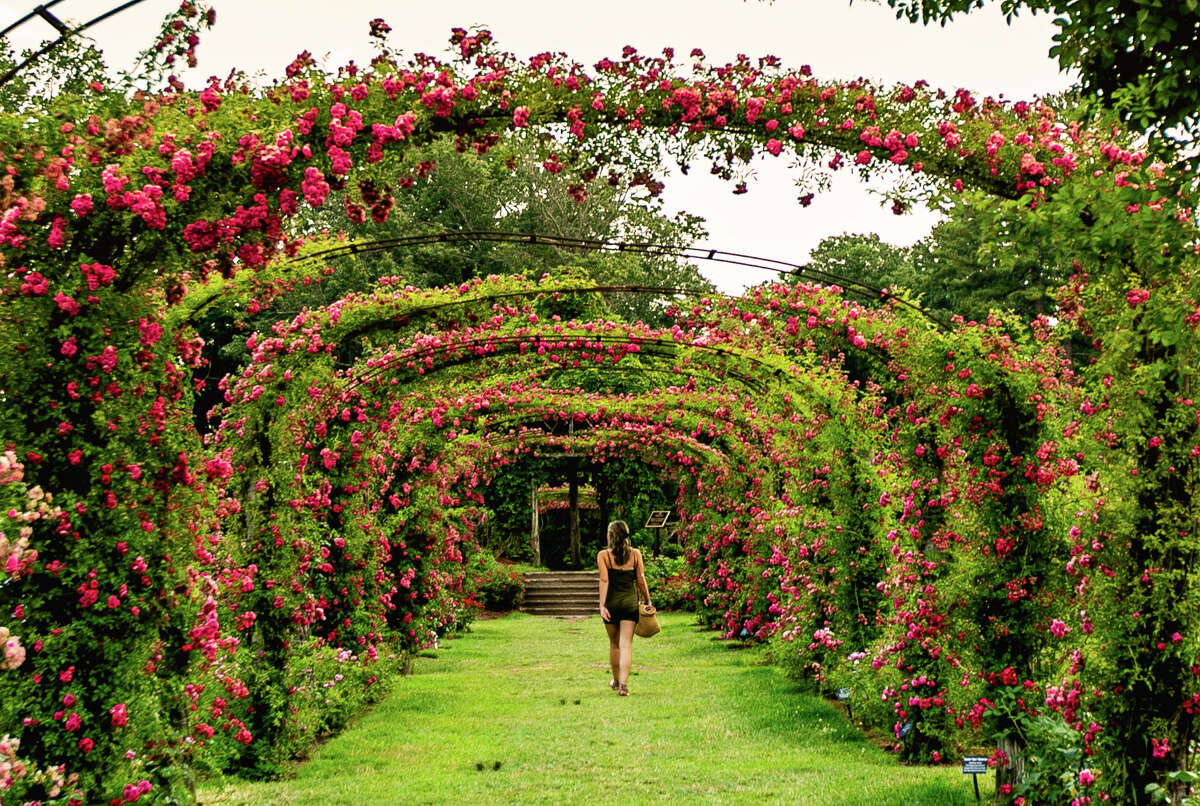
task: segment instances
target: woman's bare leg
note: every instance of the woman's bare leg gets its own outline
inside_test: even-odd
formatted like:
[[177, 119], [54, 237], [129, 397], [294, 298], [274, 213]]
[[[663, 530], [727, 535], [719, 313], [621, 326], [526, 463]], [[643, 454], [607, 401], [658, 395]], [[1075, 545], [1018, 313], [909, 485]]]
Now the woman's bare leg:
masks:
[[619, 673], [620, 651], [619, 636], [620, 634], [618, 624], [605, 623], [605, 627], [610, 641], [610, 663], [612, 674], [612, 679], [620, 683]]
[[631, 667], [632, 641], [635, 625], [634, 621], [620, 621], [619, 626], [619, 675], [616, 679], [621, 686], [627, 685]]

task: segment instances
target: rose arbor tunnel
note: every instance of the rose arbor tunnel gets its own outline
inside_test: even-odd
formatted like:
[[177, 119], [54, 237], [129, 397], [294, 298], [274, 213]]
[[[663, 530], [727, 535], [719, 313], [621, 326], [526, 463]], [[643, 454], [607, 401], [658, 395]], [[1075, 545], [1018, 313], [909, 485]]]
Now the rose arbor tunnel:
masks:
[[[251, 337], [252, 360], [226, 391], [228, 403], [214, 445], [233, 471], [227, 487], [244, 490], [245, 562], [259, 582], [232, 609], [257, 613], [252, 643], [276, 658], [267, 668], [283, 669], [299, 638], [349, 648], [377, 646], [386, 634], [415, 649], [454, 625], [464, 566], [506, 476], [528, 474], [566, 456], [594, 470], [670, 485], [701, 618], [729, 636], [795, 639], [800, 658], [818, 675], [843, 644], [866, 647], [894, 630], [917, 579], [947, 572], [965, 520], [1014, 504], [977, 486], [969, 496], [981, 506], [964, 507], [946, 494], [921, 513], [910, 464], [926, 440], [959, 446], [927, 457], [945, 478], [971, 476], [970, 464], [1000, 440], [995, 403], [1005, 395], [1006, 367], [997, 364], [990, 379], [1001, 393], [978, 394], [979, 381], [952, 381], [947, 390], [960, 406], [922, 388], [914, 355], [947, 336], [900, 304], [872, 310], [845, 298], [838, 289], [804, 284], [761, 287], [742, 299], [700, 298], [678, 303], [673, 326], [662, 330], [606, 320], [602, 289], [566, 276], [539, 280], [494, 277], [444, 289], [416, 289], [388, 283], [277, 325], [272, 335]], [[913, 547], [931, 541], [947, 554], [940, 564], [921, 559]], [[921, 629], [940, 634], [946, 615], [926, 606]], [[254, 691], [255, 715], [268, 711], [269, 685]], [[930, 642], [924, 663], [936, 665], [942, 653]], [[253, 728], [270, 733], [275, 723], [263, 716]], [[973, 409], [965, 434], [956, 431], [966, 410]]]

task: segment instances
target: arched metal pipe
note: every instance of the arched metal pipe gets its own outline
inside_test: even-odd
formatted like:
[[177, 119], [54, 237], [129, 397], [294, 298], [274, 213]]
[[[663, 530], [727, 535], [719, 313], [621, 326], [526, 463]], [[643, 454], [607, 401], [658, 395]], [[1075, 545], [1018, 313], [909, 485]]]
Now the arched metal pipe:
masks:
[[133, 6], [140, 4], [143, 0], [130, 0], [72, 29], [47, 10], [62, 0], [53, 0], [48, 3], [38, 5], [30, 12], [0, 32], [0, 38], [36, 16], [41, 17], [61, 33], [58, 38], [48, 43], [0, 77], [0, 87], [9, 82], [24, 68], [52, 50], [68, 38], [78, 35], [87, 29]]
[[[841, 275], [812, 268], [804, 264], [710, 248], [677, 246], [664, 244], [574, 238], [533, 233], [468, 230], [350, 242], [311, 253], [284, 263], [290, 265], [325, 259], [331, 259], [428, 244], [473, 241], [543, 245], [559, 248], [601, 252], [643, 254], [701, 260], [774, 272], [779, 275], [837, 285], [860, 296], [872, 299], [890, 299], [924, 316], [940, 329], [946, 329], [946, 324], [918, 305], [895, 296], [890, 292]], [[627, 289], [636, 293], [642, 288], [632, 286]]]

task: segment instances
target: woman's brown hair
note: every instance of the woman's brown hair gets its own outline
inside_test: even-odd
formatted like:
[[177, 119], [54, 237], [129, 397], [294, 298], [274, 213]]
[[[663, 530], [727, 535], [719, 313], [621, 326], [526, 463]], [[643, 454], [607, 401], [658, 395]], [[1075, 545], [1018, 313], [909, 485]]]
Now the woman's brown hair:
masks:
[[607, 533], [608, 547], [612, 555], [615, 565], [623, 565], [629, 560], [632, 551], [630, 542], [628, 525], [623, 520], [618, 520], [609, 523]]

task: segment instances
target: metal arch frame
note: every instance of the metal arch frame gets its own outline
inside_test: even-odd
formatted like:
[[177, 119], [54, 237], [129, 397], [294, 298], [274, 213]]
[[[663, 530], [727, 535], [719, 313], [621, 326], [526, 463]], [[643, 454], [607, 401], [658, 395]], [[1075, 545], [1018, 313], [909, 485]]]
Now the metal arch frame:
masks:
[[70, 28], [48, 10], [63, 0], [52, 0], [47, 3], [38, 5], [26, 15], [0, 31], [0, 38], [7, 36], [7, 34], [35, 17], [41, 17], [59, 32], [59, 37], [44, 46], [0, 77], [0, 86], [5, 85], [27, 66], [48, 53], [68, 38], [75, 36], [95, 25], [144, 1], [145, 0], [129, 0], [90, 20], [74, 28]]
[[[868, 298], [892, 300], [922, 315], [943, 331], [948, 325], [920, 306], [896, 296], [890, 292], [835, 273], [812, 268], [808, 265], [771, 258], [702, 247], [683, 247], [666, 244], [573, 238], [532, 233], [468, 230], [464, 231], [449, 231], [426, 235], [404, 236], [365, 241], [356, 241], [318, 251], [287, 261], [283, 265], [295, 265], [314, 260], [332, 259], [420, 245], [474, 241], [539, 245], [586, 251], [641, 254], [701, 260], [773, 272], [778, 275], [836, 284], [857, 295]], [[650, 287], [630, 287], [628, 291], [650, 293]]]

